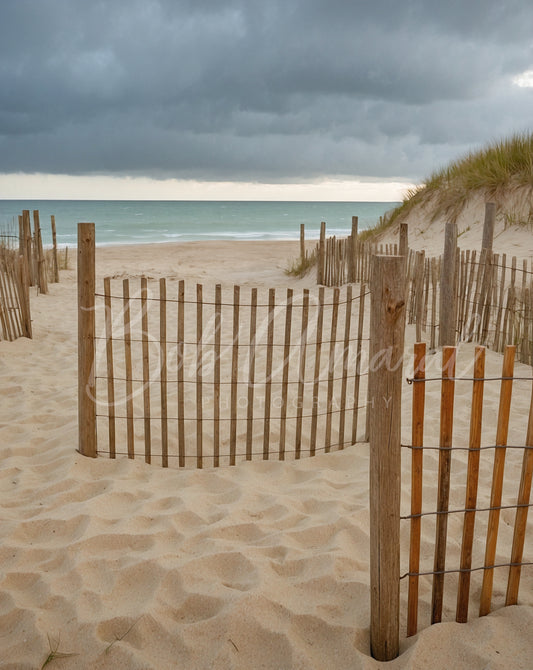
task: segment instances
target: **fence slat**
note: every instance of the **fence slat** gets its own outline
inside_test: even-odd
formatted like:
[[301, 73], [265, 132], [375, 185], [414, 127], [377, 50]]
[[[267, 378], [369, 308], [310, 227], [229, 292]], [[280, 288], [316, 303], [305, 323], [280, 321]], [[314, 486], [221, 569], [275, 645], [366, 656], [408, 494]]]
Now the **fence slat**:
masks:
[[214, 342], [214, 387], [213, 414], [214, 418], [213, 427], [213, 467], [219, 467], [220, 463], [220, 386], [221, 364], [221, 329], [222, 325], [221, 316], [221, 305], [222, 299], [221, 295], [222, 289], [220, 283], [215, 286], [215, 319]]
[[291, 341], [292, 313], [293, 293], [293, 289], [288, 288], [286, 297], [285, 320], [285, 330], [283, 356], [282, 387], [282, 393], [280, 413], [280, 426], [279, 449], [279, 460], [285, 460], [286, 424], [288, 387], [290, 355], [291, 351], [290, 347]]
[[142, 343], [143, 371], [143, 398], [144, 420], [145, 458], [146, 463], [151, 463], [151, 430], [150, 407], [150, 374], [149, 351], [148, 334], [149, 336], [148, 318], [147, 281], [146, 277], [141, 277], [141, 297]]
[[315, 344], [315, 354], [313, 384], [312, 412], [311, 423], [310, 448], [310, 455], [314, 456], [316, 452], [317, 429], [319, 400], [320, 366], [324, 312], [324, 288], [320, 286], [317, 310]]
[[344, 333], [341, 393], [340, 398], [339, 433], [338, 441], [339, 449], [344, 449], [345, 427], [345, 416], [347, 385], [347, 380], [349, 365], [350, 335], [351, 325], [351, 315], [353, 307], [352, 300], [352, 288], [350, 284], [346, 290], [345, 328]]
[[363, 336], [364, 316], [366, 285], [361, 281], [358, 305], [359, 312], [358, 315], [358, 325], [356, 347], [355, 372], [354, 379], [354, 405], [352, 415], [352, 444], [357, 443], [357, 433], [359, 410], [359, 398], [361, 370], [362, 346]]
[[495, 561], [500, 512], [498, 508], [501, 504], [506, 451], [512, 390], [512, 379], [514, 368], [514, 361], [516, 350], [515, 345], [506, 345], [502, 370], [502, 377], [507, 378], [502, 380], [501, 384], [496, 441], [497, 446], [494, 456], [493, 473], [488, 524], [482, 587], [481, 593], [479, 615], [483, 616], [489, 613], [491, 608], [492, 591], [494, 570], [492, 567]]
[[[517, 605], [521, 573], [521, 565], [526, 531], [531, 492], [533, 472], [533, 448], [525, 448], [524, 453], [517, 502], [518, 507], [516, 511], [511, 552], [511, 564], [509, 571], [505, 605]], [[533, 388], [532, 390], [526, 438], [526, 447], [533, 447]]]
[[[426, 345], [419, 342], [414, 345], [414, 376], [412, 408], [412, 444], [413, 448], [411, 458], [411, 512], [410, 539], [409, 573], [418, 573], [420, 561], [421, 518], [422, 506], [423, 460], [423, 452], [425, 393], [425, 367]], [[417, 574], [409, 575], [408, 594], [407, 637], [411, 636], [417, 633], [418, 609], [418, 592], [419, 578]]]
[[257, 309], [257, 288], [251, 288], [251, 295], [250, 324], [250, 340], [249, 353], [248, 376], [247, 413], [246, 457], [246, 460], [252, 460], [253, 436], [254, 393], [255, 379], [256, 347]]
[[178, 432], [178, 447], [179, 467], [184, 467], [186, 459], [184, 413], [184, 377], [185, 355], [184, 333], [185, 311], [185, 287], [184, 280], [180, 280], [178, 287], [178, 302], [177, 325], [177, 386]]
[[238, 374], [239, 352], [239, 327], [240, 329], [239, 316], [240, 286], [234, 286], [233, 321], [232, 355], [231, 374], [231, 406], [230, 429], [230, 465], [235, 465], [236, 461], [237, 421]]
[[269, 457], [270, 431], [271, 386], [272, 381], [273, 346], [274, 330], [275, 306], [275, 289], [269, 289], [268, 323], [266, 367], [265, 386], [265, 399], [264, 420], [263, 443], [263, 459], [268, 461]]
[[452, 441], [455, 381], [454, 383], [456, 352], [455, 347], [445, 346], [442, 351], [442, 375], [440, 427], [437, 505], [437, 512], [434, 569], [432, 592], [432, 614], [431, 623], [441, 622], [443, 600], [444, 576], [443, 572], [445, 568], [448, 512], [450, 484], [451, 453]]
[[167, 295], [165, 278], [161, 278], [159, 284], [160, 293], [159, 297], [160, 307], [160, 341], [159, 345], [160, 351], [160, 390], [161, 412], [161, 433], [162, 467], [168, 467], [168, 408], [167, 367], [167, 312], [166, 305]]
[[468, 285], [466, 299], [464, 318], [463, 339], [470, 341], [473, 327], [472, 320], [472, 314], [474, 313], [472, 292], [476, 268], [476, 259], [477, 253], [474, 249], [470, 259], [469, 270]]
[[304, 288], [303, 294], [300, 341], [300, 351], [299, 370], [297, 400], [297, 413], [295, 443], [295, 458], [299, 459], [301, 455], [303, 415], [303, 409], [306, 371], [307, 338], [309, 307], [309, 290]]
[[336, 346], [337, 328], [339, 305], [339, 289], [334, 287], [333, 296], [333, 301], [331, 319], [330, 346], [329, 352], [328, 369], [327, 402], [326, 427], [325, 440], [325, 452], [329, 453], [332, 444], [331, 440], [332, 428], [333, 398], [334, 390], [334, 378], [336, 354]]
[[495, 334], [494, 347], [495, 351], [500, 351], [500, 341], [501, 335], [500, 331], [502, 319], [502, 314], [504, 306], [505, 286], [506, 260], [506, 254], [502, 254], [502, 262], [500, 284], [499, 289], [498, 308], [495, 329]]
[[132, 363], [131, 337], [130, 301], [129, 278], [123, 279], [123, 313], [124, 335], [125, 376], [127, 431], [127, 444], [128, 458], [133, 459], [135, 455], [134, 450], [134, 430], [133, 407]]
[[197, 284], [196, 289], [196, 309], [197, 313], [196, 330], [196, 427], [196, 450], [197, 468], [201, 469], [203, 466], [203, 288], [202, 284]]
[[108, 418], [108, 429], [109, 451], [110, 458], [116, 458], [116, 436], [115, 413], [114, 373], [113, 348], [113, 340], [111, 287], [110, 278], [106, 277], [104, 280], [104, 298], [105, 320], [106, 353], [107, 375], [107, 396]]
[[470, 587], [470, 568], [471, 568], [475, 518], [475, 510], [477, 499], [482, 423], [485, 365], [485, 347], [477, 346], [475, 350], [474, 375], [470, 424], [469, 447], [465, 503], [465, 509], [470, 511], [465, 512], [464, 516], [460, 563], [460, 567], [462, 571], [459, 575], [456, 615], [456, 622], [468, 622], [468, 611]]

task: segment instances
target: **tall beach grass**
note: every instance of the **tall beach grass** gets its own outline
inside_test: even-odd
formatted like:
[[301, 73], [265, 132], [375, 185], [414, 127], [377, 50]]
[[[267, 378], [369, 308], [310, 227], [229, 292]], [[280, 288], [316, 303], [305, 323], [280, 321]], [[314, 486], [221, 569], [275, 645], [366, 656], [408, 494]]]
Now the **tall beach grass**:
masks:
[[433, 219], [444, 216], [453, 221], [461, 212], [469, 199], [477, 193], [497, 203], [514, 190], [521, 189], [533, 194], [533, 132], [528, 131], [495, 141], [476, 151], [471, 151], [462, 157], [435, 171], [420, 185], [407, 192], [402, 203], [374, 228], [366, 232], [368, 237], [378, 234], [398, 220], [402, 220], [416, 205], [427, 205]]

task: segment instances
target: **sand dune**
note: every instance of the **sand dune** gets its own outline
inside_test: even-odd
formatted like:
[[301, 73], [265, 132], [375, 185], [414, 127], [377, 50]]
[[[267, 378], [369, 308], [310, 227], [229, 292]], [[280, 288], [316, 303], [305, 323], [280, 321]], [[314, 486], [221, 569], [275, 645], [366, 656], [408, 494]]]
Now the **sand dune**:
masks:
[[[35, 339], [0, 343], [2, 402], [0, 408], [0, 668], [40, 668], [52, 649], [71, 656], [53, 659], [48, 668], [142, 668], [343, 669], [384, 667], [369, 656], [369, 579], [368, 446], [364, 444], [297, 462], [253, 462], [215, 469], [177, 471], [128, 460], [86, 459], [77, 453], [76, 347], [76, 298], [75, 271], [65, 271], [48, 296], [31, 296]], [[402, 622], [402, 653], [392, 668], [530, 668], [533, 655], [533, 570], [524, 568], [519, 606], [499, 609], [489, 616], [460, 625], [453, 622], [454, 598], [445, 601], [445, 624], [427, 626], [431, 583], [422, 579], [421, 633], [406, 641]], [[213, 243], [97, 249], [97, 275], [170, 277], [243, 285], [313, 287], [314, 276], [290, 280], [282, 273], [289, 257], [298, 253], [298, 243]], [[526, 382], [513, 400], [513, 431], [509, 439], [523, 444], [530, 389]], [[434, 529], [429, 522], [423, 531], [423, 560], [430, 563]], [[408, 441], [410, 387], [405, 384], [404, 433]], [[488, 351], [488, 372], [500, 373], [501, 356]], [[458, 410], [457, 434], [466, 441], [469, 421]], [[487, 406], [497, 408], [499, 386], [486, 387]], [[495, 579], [495, 604], [501, 604], [506, 573]], [[490, 489], [491, 466], [484, 462], [481, 469], [482, 490]], [[510, 454], [507, 473], [516, 479], [521, 462]], [[514, 516], [503, 514], [504, 552]], [[491, 441], [496, 412], [488, 410], [486, 440]], [[471, 387], [458, 388], [458, 408], [467, 403]], [[428, 407], [438, 406], [438, 387], [428, 388]], [[438, 421], [427, 424], [427, 442], [437, 439]], [[437, 490], [428, 477], [424, 496], [430, 501]], [[461, 348], [461, 362], [471, 359], [472, 344]], [[460, 478], [466, 459], [464, 453], [453, 465]], [[479, 596], [480, 579], [473, 577], [472, 602]], [[404, 482], [409, 481], [409, 453], [405, 454]], [[427, 456], [428, 474], [436, 469], [436, 458]], [[407, 548], [408, 527], [403, 528], [403, 549]], [[533, 532], [526, 545], [531, 561]], [[402, 586], [402, 608], [405, 613], [405, 582]], [[450, 562], [460, 549], [451, 548]], [[449, 533], [458, 533], [454, 520]]]

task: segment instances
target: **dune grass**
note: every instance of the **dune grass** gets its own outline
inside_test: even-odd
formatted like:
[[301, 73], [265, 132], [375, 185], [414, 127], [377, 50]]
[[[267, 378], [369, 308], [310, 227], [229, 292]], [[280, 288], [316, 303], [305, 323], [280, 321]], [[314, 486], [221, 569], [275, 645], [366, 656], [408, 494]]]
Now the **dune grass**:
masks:
[[291, 261], [290, 265], [285, 270], [285, 274], [289, 276], [298, 277], [303, 277], [316, 265], [318, 259], [316, 246], [309, 254], [307, 251], [304, 259], [300, 257]]
[[407, 192], [402, 203], [378, 224], [367, 232], [367, 237], [372, 237], [392, 225], [395, 221], [403, 219], [415, 206], [427, 204], [431, 206], [433, 219], [445, 214], [452, 222], [460, 214], [469, 198], [478, 193], [498, 203], [506, 193], [515, 189], [524, 188], [533, 191], [533, 132], [529, 131], [495, 141], [476, 151], [471, 151], [462, 157], [435, 171], [420, 185]]

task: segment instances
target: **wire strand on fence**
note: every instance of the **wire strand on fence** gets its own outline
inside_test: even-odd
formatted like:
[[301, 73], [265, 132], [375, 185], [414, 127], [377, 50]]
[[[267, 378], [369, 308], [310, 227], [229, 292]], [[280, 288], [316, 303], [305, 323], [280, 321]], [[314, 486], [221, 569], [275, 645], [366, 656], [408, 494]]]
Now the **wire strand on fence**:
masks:
[[533, 377], [514, 376], [510, 377], [501, 376], [499, 377], [484, 377], [480, 378], [472, 377], [429, 377], [417, 379], [418, 378], [406, 378], [406, 382], [409, 384], [432, 381], [441, 381], [445, 380], [456, 381], [533, 381]]
[[[217, 303], [212, 301], [204, 301], [200, 303], [196, 300], [183, 300], [168, 298], [162, 299], [158, 297], [146, 297], [146, 300], [157, 302], [177, 303], [197, 305], [198, 304], [214, 306], [220, 304], [221, 307], [235, 307], [233, 302], [226, 303], [226, 302]], [[350, 301], [346, 300], [341, 300], [337, 303], [323, 303], [323, 307], [333, 307], [335, 304], [342, 305], [359, 301], [363, 297], [370, 294], [370, 290], [362, 294], [355, 295]], [[108, 298], [115, 300], [123, 301], [125, 297], [113, 295], [106, 296], [105, 294], [95, 293], [95, 297], [104, 298]], [[292, 308], [303, 308], [305, 303], [293, 303]], [[136, 300], [140, 301], [142, 296], [128, 296], [130, 301]], [[268, 308], [269, 303], [258, 303], [255, 307]], [[241, 303], [239, 307], [252, 307], [252, 304]], [[286, 303], [282, 302], [275, 306], [278, 308], [283, 307]]]
[[533, 503], [528, 504], [524, 503], [522, 504], [506, 505], [502, 505], [483, 508], [468, 508], [448, 510], [441, 510], [429, 512], [422, 512], [417, 514], [405, 515], [400, 516], [400, 520], [408, 520], [414, 518], [419, 518], [427, 516], [434, 516], [460, 513], [483, 512], [489, 512], [495, 510], [497, 510], [527, 508], [533, 507]]
[[456, 446], [447, 447], [439, 446], [425, 446], [403, 445], [402, 443], [401, 447], [413, 450], [434, 450], [438, 451], [446, 449], [453, 451], [479, 451], [483, 450], [504, 448], [507, 449], [521, 449], [528, 450], [533, 449], [533, 446], [523, 445], [487, 445], [478, 447]]
[[[325, 412], [318, 412], [314, 414], [302, 415], [302, 418], [309, 418], [325, 416], [342, 413], [341, 412], [345, 410], [337, 409], [339, 410], [329, 410]], [[232, 417], [203, 417], [203, 421], [212, 422], [217, 422], [232, 421]], [[145, 416], [135, 416], [131, 417], [113, 414], [112, 417], [117, 420], [145, 420]], [[169, 421], [171, 420], [198, 421], [198, 417], [174, 417], [166, 416], [165, 419]], [[243, 417], [239, 420], [246, 421], [264, 421], [264, 417], [254, 417], [250, 419]], [[96, 417], [99, 418], [109, 419], [109, 414], [98, 414], [97, 412]], [[295, 420], [299, 418], [298, 416], [286, 416], [286, 420]], [[161, 417], [150, 417], [150, 421], [161, 421]], [[270, 416], [269, 419], [274, 420], [280, 419], [280, 416]], [[367, 407], [367, 404], [357, 407], [357, 409], [363, 409]]]
[[401, 580], [407, 577], [416, 576], [438, 575], [454, 573], [469, 573], [484, 570], [491, 570], [496, 568], [509, 567], [520, 567], [533, 565], [533, 562], [524, 562], [514, 563], [508, 562], [510, 563], [505, 563], [482, 566], [474, 568], [467, 568], [449, 569], [436, 571], [418, 572], [407, 572], [400, 576], [400, 580]]
[[[285, 347], [285, 343], [274, 343], [268, 344], [264, 342], [262, 343], [239, 343], [238, 345], [234, 343], [220, 343], [205, 341], [201, 342], [202, 347], [215, 346], [219, 346], [223, 348], [228, 348], [236, 346], [240, 348], [255, 347], [265, 347], [269, 346], [276, 347]], [[165, 340], [166, 344], [184, 345], [197, 347], [199, 342], [193, 341], [181, 341]], [[95, 336], [94, 340], [113, 341], [124, 342], [124, 337], [115, 337]], [[350, 343], [364, 341], [369, 341], [370, 338], [353, 338], [346, 341]], [[301, 348], [300, 342], [288, 344], [292, 348]], [[137, 338], [130, 338], [130, 342], [142, 343], [144, 340]], [[159, 340], [150, 340], [148, 344], [160, 344]], [[315, 346], [317, 342], [308, 342], [306, 346]], [[324, 340], [320, 344], [331, 344], [331, 341]], [[339, 340], [333, 341], [338, 344], [344, 344]]]
[[[338, 447], [338, 451], [343, 450], [347, 446], [361, 447], [362, 446], [368, 446], [368, 442], [358, 442], [354, 443], [350, 441], [346, 441], [342, 443], [338, 443], [321, 447], [315, 447], [315, 452], [326, 452], [326, 450]], [[296, 450], [285, 450], [284, 454], [307, 453], [301, 449], [299, 452]], [[187, 459], [197, 459], [197, 454], [186, 454], [181, 457]], [[255, 456], [259, 456], [263, 457], [264, 454], [262, 450], [258, 452], [254, 451], [248, 455]], [[237, 457], [246, 457], [248, 453], [244, 452], [238, 452], [234, 455]], [[109, 451], [99, 449], [96, 454], [109, 455]], [[167, 458], [172, 459], [179, 458], [180, 454], [171, 454], [169, 453]], [[202, 459], [207, 461], [212, 458], [212, 454], [204, 454]], [[115, 451], [115, 455], [128, 456], [128, 452]], [[152, 454], [152, 458], [162, 457], [161, 453]], [[220, 454], [221, 459], [226, 456], [229, 458], [229, 454]], [[276, 457], [277, 452], [271, 452], [270, 456]], [[313, 454], [308, 457], [312, 457], [316, 454]], [[274, 458], [270, 458], [269, 460], [274, 460]]]
[[[226, 385], [231, 386], [236, 385], [249, 387], [251, 383], [247, 380], [237, 381], [201, 381], [204, 386], [215, 385]], [[95, 380], [107, 380], [111, 379], [114, 381], [139, 383], [146, 384], [146, 380], [135, 378], [96, 376]], [[368, 376], [368, 371], [363, 373], [332, 378], [332, 382], [342, 381], [342, 379], [354, 379], [358, 377]], [[299, 384], [301, 380], [270, 380], [270, 383], [276, 385], [295, 384]], [[177, 384], [178, 382], [188, 384], [198, 384], [197, 380], [193, 379], [187, 380], [167, 380], [167, 383]], [[264, 382], [254, 382], [253, 386], [259, 388], [264, 385]], [[147, 382], [150, 384], [160, 383], [158, 378]], [[321, 383], [328, 382], [328, 379], [311, 380]]]

